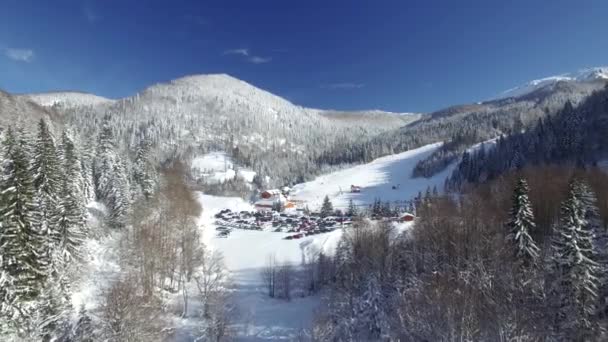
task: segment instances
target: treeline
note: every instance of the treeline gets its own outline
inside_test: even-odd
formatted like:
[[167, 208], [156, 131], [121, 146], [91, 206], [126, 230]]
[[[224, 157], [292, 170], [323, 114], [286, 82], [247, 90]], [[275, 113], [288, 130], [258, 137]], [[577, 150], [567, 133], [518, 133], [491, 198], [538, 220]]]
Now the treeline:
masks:
[[[452, 107], [445, 110], [430, 114], [415, 122], [396, 130], [377, 135], [369, 139], [350, 141], [351, 140], [338, 141], [334, 146], [323, 152], [315, 159], [316, 164], [329, 165], [352, 164], [366, 162], [387, 155], [402, 152], [433, 143], [442, 142], [448, 142], [461, 136], [471, 139], [470, 142], [476, 143], [492, 139], [502, 134], [513, 134], [533, 126], [538, 119], [560, 110], [569, 98], [573, 103], [579, 103], [590, 92], [564, 89], [564, 92], [558, 90], [554, 93], [538, 93], [515, 99], [510, 98], [473, 105]], [[437, 156], [428, 161], [428, 165], [420, 169], [421, 173], [431, 174], [435, 170], [439, 170], [449, 156], [448, 152], [444, 158]], [[429, 171], [422, 170], [428, 167]]]
[[363, 221], [345, 233], [334, 256], [319, 255], [315, 266], [318, 281], [326, 290], [325, 307], [317, 317], [313, 333], [316, 339], [327, 341], [375, 340], [438, 341], [459, 339], [470, 340], [509, 340], [532, 341], [537, 340], [600, 341], [606, 339], [607, 315], [606, 309], [608, 264], [606, 238], [608, 175], [598, 170], [576, 170], [561, 168], [530, 168], [518, 173], [513, 173], [479, 187], [471, 188], [457, 200], [450, 196], [432, 196], [421, 201], [418, 207], [418, 218], [413, 228], [395, 238], [391, 227]]
[[36, 127], [8, 127], [1, 131], [0, 173], [0, 335], [3, 340], [61, 341], [73, 339], [79, 341], [79, 325], [71, 320], [77, 309], [85, 320], [86, 312], [78, 308], [73, 308], [71, 302], [72, 287], [80, 278], [86, 251], [82, 250], [83, 242], [90, 238], [103, 236], [104, 231], [92, 231], [87, 224], [87, 205], [94, 200], [104, 203], [108, 210], [105, 224], [113, 229], [126, 227], [132, 201], [151, 195], [155, 188], [155, 171], [148, 159], [145, 143], [138, 148], [133, 162], [121, 156], [115, 148], [112, 131], [107, 125], [103, 126], [97, 139], [97, 149], [81, 144], [81, 137], [66, 129], [56, 138], [53, 127], [42, 119]]
[[459, 165], [445, 184], [448, 189], [457, 190], [467, 183], [475, 183], [493, 179], [504, 172], [520, 169], [527, 165], [557, 164], [562, 165], [566, 164], [584, 166], [594, 165], [603, 158], [607, 156], [608, 136], [608, 89], [604, 89], [593, 94], [576, 108], [569, 102], [555, 115], [539, 119], [534, 127], [524, 132], [519, 132], [512, 134], [507, 137], [501, 136], [498, 140], [495, 147], [488, 149], [483, 147], [472, 153], [465, 152]]
[[448, 141], [426, 158], [419, 161], [415, 166], [412, 172], [412, 178], [422, 177], [429, 178], [444, 170], [461, 156], [462, 152], [474, 144], [480, 142], [481, 139], [478, 136], [476, 131], [468, 133], [459, 133]]
[[82, 242], [89, 234], [86, 222], [86, 203], [92, 192], [90, 179], [83, 173], [82, 160], [71, 134], [65, 130], [57, 143], [46, 121], [41, 120], [38, 126], [37, 134], [33, 137], [23, 130], [10, 127], [2, 132], [2, 141], [0, 175], [0, 339], [7, 340], [17, 337], [24, 340], [48, 341], [79, 334], [78, 327], [72, 329], [70, 318], [73, 310], [71, 303], [71, 285], [80, 263]]
[[226, 288], [227, 276], [221, 255], [208, 249], [202, 242], [200, 228], [198, 224], [201, 208], [194, 194], [186, 182], [187, 171], [181, 163], [176, 162], [161, 171], [158, 190], [148, 198], [143, 198], [133, 204], [133, 209], [129, 216], [129, 226], [120, 234], [121, 242], [118, 250], [120, 271], [102, 292], [101, 304], [97, 313], [99, 319], [91, 322], [91, 340], [124, 341], [166, 341], [176, 332], [171, 321], [177, 317], [192, 319], [198, 326], [189, 327], [189, 334], [202, 341], [221, 341], [229, 337], [228, 319], [232, 309]]

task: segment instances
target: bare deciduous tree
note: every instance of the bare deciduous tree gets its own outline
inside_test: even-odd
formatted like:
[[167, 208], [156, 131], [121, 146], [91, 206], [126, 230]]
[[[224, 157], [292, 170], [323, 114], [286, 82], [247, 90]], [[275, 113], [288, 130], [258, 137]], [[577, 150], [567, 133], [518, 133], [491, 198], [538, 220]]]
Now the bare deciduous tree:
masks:
[[274, 298], [276, 294], [276, 286], [277, 272], [276, 259], [274, 255], [268, 255], [266, 265], [262, 268], [261, 272], [261, 276], [264, 283], [267, 288], [268, 294], [271, 298]]

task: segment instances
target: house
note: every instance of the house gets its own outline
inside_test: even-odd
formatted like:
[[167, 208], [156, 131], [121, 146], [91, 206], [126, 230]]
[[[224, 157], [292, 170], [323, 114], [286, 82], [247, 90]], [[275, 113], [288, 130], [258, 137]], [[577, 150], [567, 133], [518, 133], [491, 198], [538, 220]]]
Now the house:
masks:
[[294, 203], [288, 200], [288, 199], [281, 191], [277, 190], [267, 190], [261, 193], [261, 198], [253, 204], [257, 211], [271, 211], [279, 207], [283, 209], [295, 209], [296, 207]]
[[274, 197], [282, 195], [282, 193], [280, 190], [276, 189], [272, 189], [270, 190], [266, 190], [261, 193], [261, 198], [265, 199], [269, 199]]
[[413, 214], [409, 213], [404, 213], [399, 217], [399, 221], [404, 222], [409, 222], [414, 221], [415, 217]]
[[359, 193], [361, 192], [361, 188], [360, 186], [352, 185], [351, 186], [351, 193]]

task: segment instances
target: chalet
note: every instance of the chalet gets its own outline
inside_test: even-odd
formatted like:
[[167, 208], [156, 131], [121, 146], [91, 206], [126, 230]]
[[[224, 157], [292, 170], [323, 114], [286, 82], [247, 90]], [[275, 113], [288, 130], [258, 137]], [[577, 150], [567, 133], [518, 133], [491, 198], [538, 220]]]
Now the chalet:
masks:
[[277, 190], [267, 190], [262, 192], [259, 200], [254, 203], [255, 208], [259, 211], [270, 211], [278, 207], [281, 207], [285, 209], [295, 209], [295, 204], [288, 199], [281, 191]]
[[404, 213], [399, 217], [399, 221], [404, 222], [409, 222], [414, 221], [415, 217], [413, 214], [409, 213]]
[[261, 198], [265, 199], [269, 199], [282, 195], [282, 193], [280, 190], [276, 189], [272, 189], [270, 190], [266, 190], [261, 193]]
[[351, 193], [359, 193], [361, 192], [361, 188], [360, 186], [352, 185], [351, 186]]

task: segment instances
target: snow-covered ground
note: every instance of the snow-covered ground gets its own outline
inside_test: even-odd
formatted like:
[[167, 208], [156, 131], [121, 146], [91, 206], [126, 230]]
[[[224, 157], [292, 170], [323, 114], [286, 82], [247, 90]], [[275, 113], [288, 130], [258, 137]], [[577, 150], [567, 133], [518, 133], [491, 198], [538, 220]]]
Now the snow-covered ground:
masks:
[[227, 208], [236, 211], [253, 209], [251, 205], [237, 197], [221, 197], [199, 194], [198, 198], [203, 210], [200, 222], [203, 228], [203, 239], [208, 246], [222, 253], [226, 266], [231, 273], [232, 299], [236, 306], [236, 312], [233, 318], [233, 327], [234, 339], [240, 341], [289, 340], [294, 340], [302, 331], [311, 329], [313, 313], [319, 302], [319, 296], [295, 297], [290, 301], [269, 298], [265, 293], [265, 289], [260, 274], [267, 261], [269, 256], [275, 256], [277, 263], [289, 263], [298, 266], [314, 252], [320, 250], [331, 253], [334, 249], [342, 234], [340, 230], [329, 233], [311, 236], [296, 240], [283, 240], [284, 237], [291, 234], [265, 231], [233, 230], [228, 238], [216, 238], [216, 228], [213, 217], [219, 210]]
[[193, 175], [206, 183], [220, 183], [233, 178], [237, 175], [248, 182], [252, 182], [256, 173], [250, 169], [236, 167], [232, 159], [223, 152], [212, 152], [198, 157], [196, 157], [192, 160], [191, 165], [193, 171]]
[[[346, 208], [351, 198], [355, 205], [370, 205], [377, 198], [383, 201], [401, 201], [410, 200], [416, 196], [420, 191], [424, 192], [427, 188], [436, 186], [439, 191], [443, 189], [445, 178], [452, 172], [454, 165], [450, 166], [443, 171], [430, 178], [411, 178], [412, 171], [418, 161], [425, 158], [442, 145], [437, 143], [401, 153], [380, 158], [369, 163], [342, 170], [318, 177], [312, 181], [296, 185], [292, 190], [291, 199], [306, 203], [313, 211], [320, 207], [325, 196], [329, 196], [335, 208]], [[350, 193], [350, 185], [362, 186], [361, 193]]]

